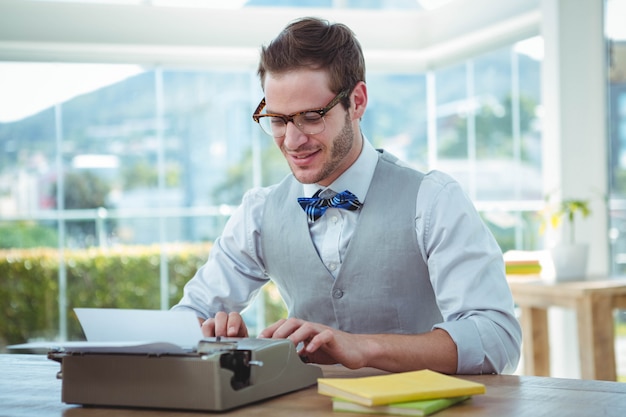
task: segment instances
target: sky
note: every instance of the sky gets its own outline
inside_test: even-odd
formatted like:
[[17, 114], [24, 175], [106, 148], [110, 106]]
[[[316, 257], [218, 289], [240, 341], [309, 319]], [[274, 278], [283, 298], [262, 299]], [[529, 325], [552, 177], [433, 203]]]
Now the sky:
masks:
[[79, 95], [96, 90], [142, 72], [143, 68], [133, 65], [75, 64], [53, 63], [0, 63], [0, 122], [16, 121]]

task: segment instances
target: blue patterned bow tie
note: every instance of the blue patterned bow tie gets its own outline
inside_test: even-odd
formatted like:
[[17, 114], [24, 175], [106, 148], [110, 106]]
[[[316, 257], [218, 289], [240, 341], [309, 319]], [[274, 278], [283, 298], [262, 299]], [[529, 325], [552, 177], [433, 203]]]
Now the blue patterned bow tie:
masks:
[[324, 198], [318, 197], [320, 190], [311, 198], [305, 198], [307, 197], [298, 198], [299, 203], [307, 215], [308, 221], [309, 223], [313, 223], [324, 214], [328, 207], [332, 207], [350, 210], [352, 211], [357, 210], [363, 205], [354, 194], [346, 190], [329, 198]]

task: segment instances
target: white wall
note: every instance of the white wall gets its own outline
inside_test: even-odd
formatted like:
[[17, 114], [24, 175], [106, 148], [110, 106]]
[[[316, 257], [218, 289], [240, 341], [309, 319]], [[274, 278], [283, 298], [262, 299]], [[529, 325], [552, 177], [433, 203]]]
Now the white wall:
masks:
[[[607, 73], [604, 32], [604, 2], [597, 0], [541, 0], [542, 32], [545, 48], [542, 79], [542, 90], [544, 110], [543, 134], [544, 176], [545, 194], [559, 189], [563, 198], [592, 198], [592, 216], [584, 221], [578, 220], [576, 226], [578, 241], [590, 244], [588, 274], [606, 276], [609, 270], [608, 224], [607, 209], [604, 198], [608, 191], [607, 121], [606, 86]], [[574, 312], [558, 309], [551, 309], [549, 315], [552, 376], [578, 378], [580, 374]]]

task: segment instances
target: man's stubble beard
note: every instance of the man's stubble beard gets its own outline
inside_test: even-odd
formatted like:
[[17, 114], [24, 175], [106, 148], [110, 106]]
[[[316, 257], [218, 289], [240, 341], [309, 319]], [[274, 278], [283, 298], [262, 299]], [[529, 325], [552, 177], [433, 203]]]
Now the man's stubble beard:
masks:
[[[326, 161], [322, 167], [318, 175], [311, 180], [307, 181], [307, 183], [319, 183], [333, 174], [343, 162], [354, 146], [354, 132], [348, 111], [346, 114], [343, 128], [333, 140], [330, 151], [330, 160]], [[292, 168], [292, 172], [300, 182], [304, 182], [296, 174]]]

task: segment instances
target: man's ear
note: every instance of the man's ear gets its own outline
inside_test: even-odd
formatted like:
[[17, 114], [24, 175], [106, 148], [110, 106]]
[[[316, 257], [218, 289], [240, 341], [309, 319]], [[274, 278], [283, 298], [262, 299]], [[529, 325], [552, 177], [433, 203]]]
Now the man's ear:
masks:
[[368, 98], [367, 95], [367, 88], [364, 82], [360, 81], [353, 89], [351, 95], [352, 96], [350, 101], [353, 113], [353, 119], [360, 119], [365, 112], [367, 105]]

